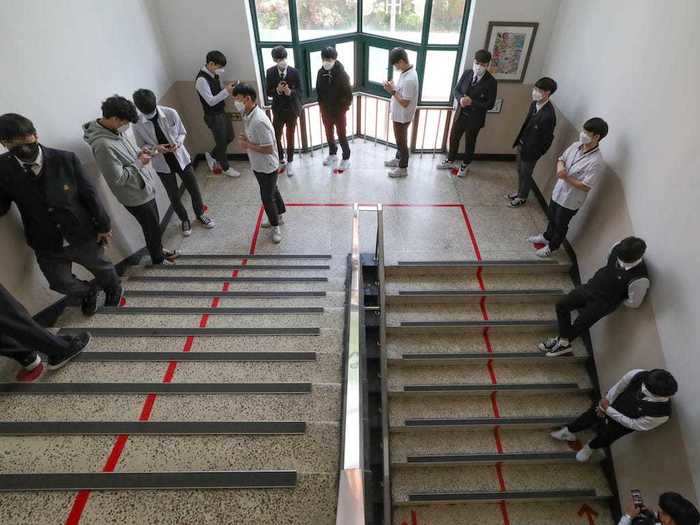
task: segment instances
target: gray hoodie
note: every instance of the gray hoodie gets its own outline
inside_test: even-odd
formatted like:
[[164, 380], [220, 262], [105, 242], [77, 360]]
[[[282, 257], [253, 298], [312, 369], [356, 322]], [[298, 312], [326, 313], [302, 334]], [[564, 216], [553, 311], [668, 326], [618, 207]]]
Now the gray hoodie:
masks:
[[139, 149], [123, 134], [109, 130], [94, 120], [83, 124], [84, 139], [90, 146], [99, 169], [114, 195], [123, 206], [134, 207], [144, 204], [155, 198], [155, 184], [154, 173], [150, 165], [142, 166], [138, 159]]

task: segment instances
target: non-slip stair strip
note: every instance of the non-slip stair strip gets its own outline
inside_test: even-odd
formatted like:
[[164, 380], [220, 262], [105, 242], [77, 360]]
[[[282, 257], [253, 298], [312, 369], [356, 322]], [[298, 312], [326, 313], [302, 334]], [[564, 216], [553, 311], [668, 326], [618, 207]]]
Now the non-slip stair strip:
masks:
[[328, 277], [246, 277], [204, 276], [157, 276], [149, 275], [147, 276], [142, 275], [138, 276], [129, 276], [128, 282], [205, 282], [209, 283], [238, 282], [262, 282], [285, 283], [308, 282], [328, 282]]
[[72, 362], [206, 362], [275, 362], [280, 361], [284, 362], [317, 361], [317, 354], [313, 352], [181, 352], [143, 352], [121, 351], [90, 351], [79, 354]]
[[98, 310], [97, 314], [122, 315], [133, 315], [137, 314], [158, 315], [190, 315], [194, 314], [223, 315], [286, 315], [309, 314], [322, 314], [325, 308], [317, 307], [293, 307], [243, 308], [221, 307], [105, 307]]
[[178, 256], [179, 259], [250, 259], [248, 260], [261, 259], [279, 260], [290, 259], [306, 259], [311, 260], [316, 259], [331, 260], [333, 255], [325, 254], [263, 254], [245, 255], [212, 253], [204, 254], [200, 254], [180, 253]]
[[550, 321], [546, 320], [476, 320], [474, 321], [402, 321], [399, 326], [406, 327], [473, 327], [486, 327], [490, 326], [497, 327], [556, 327], [558, 323], [554, 320]]
[[71, 395], [88, 394], [191, 394], [303, 394], [310, 393], [312, 388], [311, 383], [34, 383], [30, 384], [22, 383], [0, 383], [0, 394], [24, 395], [35, 394], [67, 394]]
[[[427, 360], [433, 360], [437, 361], [442, 360], [446, 361], [457, 360], [493, 360], [524, 359], [543, 360], [552, 361], [552, 359], [547, 357], [541, 352], [513, 352], [471, 353], [412, 353], [402, 354], [401, 361], [414, 361], [419, 362]], [[585, 359], [585, 356], [575, 356], [580, 359]], [[556, 362], [560, 362], [563, 358], [559, 357]]]
[[274, 270], [282, 270], [286, 271], [295, 270], [330, 270], [330, 265], [262, 265], [224, 264], [175, 264], [173, 265], [146, 265], [145, 268], [150, 269], [156, 269], [169, 271], [180, 270], [263, 270], [267, 271]]
[[498, 426], [515, 426], [520, 425], [551, 426], [553, 427], [570, 423], [576, 416], [557, 416], [555, 417], [507, 417], [495, 418], [491, 417], [485, 418], [454, 418], [456, 419], [443, 418], [406, 419], [403, 424], [407, 427], [461, 427]]
[[80, 328], [63, 328], [59, 331], [59, 335], [76, 335], [88, 330], [92, 336], [99, 337], [206, 337], [239, 336], [317, 336], [321, 334], [319, 328], [91, 328], [87, 330]]
[[563, 490], [541, 491], [506, 491], [500, 492], [496, 491], [472, 492], [426, 493], [408, 494], [408, 502], [433, 502], [437, 503], [458, 502], [462, 501], [467, 502], [501, 501], [508, 500], [558, 500], [581, 499], [597, 499], [597, 492], [594, 490], [582, 489], [584, 490]]
[[509, 266], [521, 266], [550, 267], [563, 266], [567, 263], [562, 263], [556, 260], [550, 259], [546, 260], [484, 260], [478, 261], [474, 260], [434, 261], [398, 261], [398, 267], [430, 267], [434, 266], [479, 267], [485, 267], [492, 266], [496, 267]]
[[[506, 296], [535, 296], [540, 295], [547, 296], [564, 294], [563, 290], [559, 289], [544, 289], [540, 290], [492, 290], [488, 291], [474, 290], [398, 290], [398, 296], [454, 296], [477, 297]], [[391, 294], [386, 297], [392, 297]]]
[[475, 454], [444, 454], [407, 456], [405, 464], [413, 464], [430, 466], [436, 464], [487, 463], [528, 462], [545, 462], [568, 461], [575, 460], [576, 452], [524, 452], [522, 453], [509, 453], [495, 454], [491, 453]]
[[443, 392], [447, 393], [474, 392], [506, 392], [510, 391], [521, 392], [536, 391], [534, 392], [548, 391], [557, 392], [561, 391], [568, 392], [572, 391], [581, 392], [585, 390], [575, 383], [542, 383], [538, 384], [475, 384], [453, 385], [405, 385], [402, 392], [423, 392], [428, 393]]
[[0, 491], [22, 492], [26, 491], [131, 490], [172, 490], [195, 489], [244, 489], [293, 488], [297, 484], [297, 471], [274, 471], [153, 472], [105, 473], [48, 473], [26, 474], [0, 474]]
[[158, 297], [162, 298], [177, 297], [209, 297], [232, 298], [260, 298], [264, 299], [273, 298], [323, 297], [327, 296], [325, 291], [229, 291], [225, 292], [219, 291], [197, 290], [190, 291], [186, 290], [125, 290], [124, 295], [128, 297]]
[[268, 422], [246, 421], [233, 422], [179, 421], [164, 422], [152, 421], [143, 422], [135, 421], [42, 421], [38, 422], [0, 422], [0, 435], [111, 435], [132, 434], [147, 435], [255, 435], [304, 434], [306, 430], [306, 423], [300, 422], [272, 421]]

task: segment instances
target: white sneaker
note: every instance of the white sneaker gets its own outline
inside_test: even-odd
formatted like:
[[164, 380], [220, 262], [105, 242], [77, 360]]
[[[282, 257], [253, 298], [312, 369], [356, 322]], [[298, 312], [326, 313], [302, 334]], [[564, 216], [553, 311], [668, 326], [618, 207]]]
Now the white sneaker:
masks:
[[457, 175], [458, 177], [462, 178], [466, 177], [466, 176], [470, 169], [470, 165], [468, 164], [461, 164]]
[[589, 461], [593, 455], [594, 451], [587, 443], [583, 448], [580, 449], [576, 455], [577, 461], [584, 463]]
[[398, 168], [398, 167], [391, 170], [387, 173], [390, 178], [402, 178], [407, 176], [408, 175], [407, 168]]
[[538, 257], [543, 258], [547, 258], [551, 256], [552, 252], [548, 244], [543, 247], [537, 250], [535, 253]]
[[223, 174], [229, 177], [233, 178], [237, 178], [241, 175], [238, 171], [231, 167], [227, 168], [229, 169], [223, 171]]
[[[264, 229], [270, 228], [272, 227], [271, 222], [270, 224], [269, 219], [266, 218], [261, 224], [261, 228], [266, 228]], [[281, 225], [285, 224], [285, 222], [281, 214], [279, 217], [279, 223], [277, 224]]]
[[384, 162], [384, 166], [387, 167], [392, 168], [399, 167], [399, 160], [397, 159], [392, 159]]
[[294, 174], [293, 166], [291, 165], [294, 163], [290, 162], [286, 164], [286, 173], [288, 177], [292, 177]]
[[456, 168], [456, 166], [454, 162], [446, 159], [439, 164], [438, 163], [437, 169], [440, 170], [452, 170]]
[[349, 169], [351, 165], [351, 163], [350, 159], [342, 159], [338, 167], [339, 170], [344, 171]]
[[554, 439], [561, 441], [573, 442], [577, 440], [576, 435], [569, 431], [568, 427], [564, 427], [559, 430], [551, 432], [550, 436]]
[[205, 152], [205, 160], [208, 166], [209, 170], [213, 173], [215, 169], [217, 162], [209, 152]]
[[323, 164], [324, 166], [328, 166], [335, 165], [337, 162], [337, 155], [329, 155], [324, 159]]
[[277, 244], [281, 242], [282, 238], [281, 228], [278, 226], [272, 228], [272, 239], [273, 243]]
[[548, 244], [548, 242], [541, 233], [537, 235], [531, 236], [527, 238], [527, 242], [534, 244]]

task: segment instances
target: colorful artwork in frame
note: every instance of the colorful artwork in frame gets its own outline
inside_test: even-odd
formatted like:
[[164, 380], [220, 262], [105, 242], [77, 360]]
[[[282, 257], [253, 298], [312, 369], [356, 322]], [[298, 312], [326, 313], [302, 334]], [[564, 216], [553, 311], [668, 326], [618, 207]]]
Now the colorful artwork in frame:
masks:
[[492, 63], [489, 69], [497, 80], [508, 82], [523, 82], [538, 26], [537, 22], [489, 22], [487, 38], [485, 47], [492, 53]]

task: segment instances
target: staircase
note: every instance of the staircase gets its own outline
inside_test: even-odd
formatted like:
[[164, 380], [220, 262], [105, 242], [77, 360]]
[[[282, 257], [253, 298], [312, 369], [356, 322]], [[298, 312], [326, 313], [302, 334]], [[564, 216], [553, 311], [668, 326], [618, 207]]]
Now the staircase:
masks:
[[176, 266], [132, 267], [125, 281], [125, 303], [119, 308], [104, 308], [90, 319], [71, 309], [61, 318], [62, 335], [88, 329], [94, 336], [89, 350], [63, 369], [32, 385], [0, 384], [0, 524], [53, 523], [272, 524], [285, 523], [331, 523], [335, 520], [340, 432], [341, 379], [346, 267], [346, 258], [323, 255], [210, 255], [182, 255]]
[[599, 461], [580, 465], [575, 458], [575, 448], [552, 439], [548, 433], [589, 407], [594, 386], [586, 370], [587, 351], [578, 340], [572, 355], [548, 359], [535, 347], [540, 340], [557, 332], [553, 304], [573, 286], [568, 274], [570, 264], [554, 260], [527, 261], [438, 262], [400, 262], [385, 269], [387, 387], [389, 414], [391, 501], [394, 525], [513, 524], [561, 525], [614, 524], [608, 504], [612, 494]]

